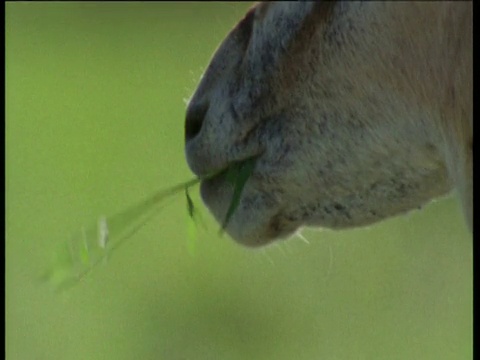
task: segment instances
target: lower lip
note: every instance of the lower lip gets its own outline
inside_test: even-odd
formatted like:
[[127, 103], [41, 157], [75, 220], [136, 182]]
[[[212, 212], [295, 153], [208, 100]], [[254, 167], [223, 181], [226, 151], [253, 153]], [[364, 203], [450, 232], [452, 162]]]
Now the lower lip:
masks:
[[[226, 178], [226, 172], [223, 172], [209, 179], [202, 180], [200, 187], [200, 193], [203, 201], [220, 224], [223, 220], [231, 200], [232, 193], [232, 189]], [[277, 239], [288, 238], [297, 230], [298, 226], [291, 224], [284, 224], [280, 227], [272, 227], [272, 224], [264, 224], [264, 234], [259, 242], [249, 242], [239, 241], [244, 245], [255, 247], [265, 245]]]
[[222, 172], [222, 173], [206, 179], [202, 180], [200, 184], [200, 193], [202, 198], [204, 202], [207, 206], [213, 199], [223, 199], [222, 192], [225, 191], [226, 176], [226, 172]]

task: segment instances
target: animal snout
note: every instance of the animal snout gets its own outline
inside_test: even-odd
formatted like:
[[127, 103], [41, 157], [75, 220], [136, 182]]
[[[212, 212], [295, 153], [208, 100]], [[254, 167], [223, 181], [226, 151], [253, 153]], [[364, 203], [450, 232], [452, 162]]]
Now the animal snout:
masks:
[[201, 103], [195, 103], [190, 105], [187, 110], [185, 124], [185, 141], [187, 142], [194, 139], [200, 132], [207, 112], [209, 107], [209, 102], [203, 102]]

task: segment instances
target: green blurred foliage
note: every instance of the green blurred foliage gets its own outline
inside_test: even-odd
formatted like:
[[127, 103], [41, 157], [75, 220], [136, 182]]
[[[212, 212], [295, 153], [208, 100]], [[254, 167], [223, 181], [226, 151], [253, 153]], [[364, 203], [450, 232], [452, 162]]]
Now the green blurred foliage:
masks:
[[[74, 231], [101, 215], [113, 214], [162, 188], [191, 178], [183, 153], [183, 124], [186, 104], [216, 47], [251, 3], [113, 3], [20, 2], [6, 4], [6, 359], [21, 359], [340, 359], [472, 359], [472, 242], [453, 196], [436, 202], [420, 211], [360, 230], [337, 232], [309, 229], [302, 231], [310, 244], [295, 239], [258, 250], [243, 249], [226, 236], [218, 237], [218, 226], [204, 210], [205, 229], [200, 227], [193, 257], [189, 251], [188, 217], [183, 196], [171, 200], [162, 211], [111, 258], [63, 296], [53, 293], [37, 279], [50, 263], [55, 250]], [[198, 193], [190, 194], [199, 208]]]

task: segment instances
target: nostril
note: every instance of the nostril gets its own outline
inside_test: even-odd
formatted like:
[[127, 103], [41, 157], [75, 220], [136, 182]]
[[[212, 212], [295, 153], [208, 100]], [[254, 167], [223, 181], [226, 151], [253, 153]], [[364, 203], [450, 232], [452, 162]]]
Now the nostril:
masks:
[[185, 140], [188, 141], [194, 138], [200, 131], [207, 111], [209, 107], [208, 101], [203, 103], [197, 104], [190, 106], [187, 111], [185, 123]]

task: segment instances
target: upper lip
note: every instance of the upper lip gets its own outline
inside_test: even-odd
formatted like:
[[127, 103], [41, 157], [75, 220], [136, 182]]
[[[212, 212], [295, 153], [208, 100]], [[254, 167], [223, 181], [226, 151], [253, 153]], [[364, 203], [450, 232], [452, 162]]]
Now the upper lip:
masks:
[[239, 137], [238, 133], [235, 134], [236, 139], [232, 139], [228, 136], [216, 139], [214, 143], [206, 136], [198, 136], [187, 141], [185, 145], [185, 153], [187, 162], [192, 172], [201, 178], [206, 177], [220, 173], [229, 168], [232, 164], [245, 161], [253, 157], [259, 157], [265, 150], [259, 137], [262, 133], [258, 131], [259, 126], [255, 126], [246, 133]]
[[197, 175], [203, 180], [207, 180], [218, 177], [224, 175], [235, 166], [237, 166], [249, 160], [258, 158], [259, 154], [254, 156], [250, 156], [241, 160], [237, 160], [229, 162], [227, 165], [215, 171], [211, 171], [207, 174], [203, 175]]
[[237, 146], [235, 146], [228, 151], [216, 150], [212, 147], [203, 147], [195, 140], [187, 143], [185, 149], [187, 162], [192, 172], [200, 178], [205, 178], [212, 177], [225, 171], [232, 166], [252, 158], [261, 156], [263, 150], [257, 146], [237, 148]]

